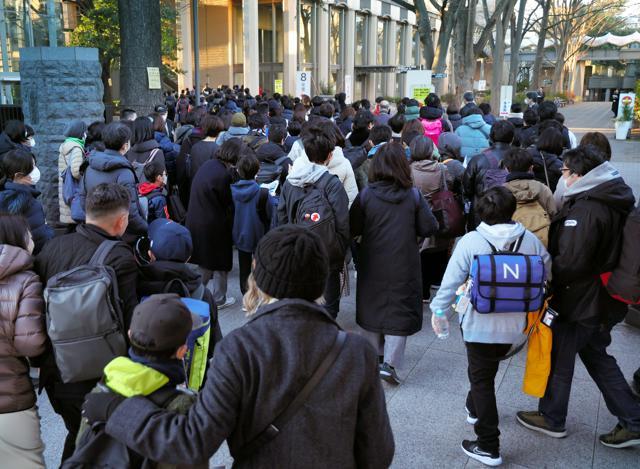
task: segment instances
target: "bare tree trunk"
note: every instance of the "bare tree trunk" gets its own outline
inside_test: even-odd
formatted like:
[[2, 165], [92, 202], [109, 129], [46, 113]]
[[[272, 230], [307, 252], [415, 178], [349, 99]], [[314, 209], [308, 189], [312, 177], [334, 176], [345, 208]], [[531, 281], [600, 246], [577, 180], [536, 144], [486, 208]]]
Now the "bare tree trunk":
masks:
[[449, 4], [447, 10], [443, 11], [441, 18], [441, 26], [438, 37], [435, 53], [434, 71], [437, 73], [442, 73], [446, 70], [447, 64], [447, 57], [453, 30], [457, 20], [457, 16], [463, 2], [460, 0], [452, 0]]
[[426, 64], [427, 69], [432, 69], [435, 56], [435, 52], [433, 40], [431, 33], [431, 24], [426, 5], [424, 0], [415, 0], [415, 4], [418, 14], [418, 32], [422, 45], [423, 54]]
[[157, 0], [118, 0], [118, 12], [120, 28], [121, 59], [120, 68], [121, 106], [134, 108], [138, 113], [143, 115], [152, 112], [155, 105], [161, 103], [162, 89], [149, 89], [147, 75], [147, 67], [161, 67], [161, 46], [160, 5]]
[[514, 98], [517, 91], [517, 78], [520, 61], [519, 56], [519, 51], [523, 37], [523, 30], [526, 5], [526, 0], [520, 0], [517, 16], [517, 19], [512, 15], [510, 22], [511, 26], [511, 48], [509, 72], [509, 77], [508, 82], [513, 88], [513, 93], [512, 98]]
[[546, 37], [548, 25], [548, 18], [552, 0], [538, 0], [543, 2], [542, 18], [538, 38], [538, 40], [535, 59], [533, 67], [533, 75], [531, 89], [538, 89], [540, 85], [540, 79], [542, 74], [542, 70], [544, 54], [544, 45]]
[[491, 98], [490, 102], [493, 113], [499, 112], [500, 98], [500, 89], [503, 83], [504, 62], [505, 50], [505, 43], [506, 31], [513, 13], [513, 9], [517, 0], [510, 0], [504, 10], [500, 19], [496, 23], [495, 46], [493, 53], [493, 59], [491, 85]]
[[477, 4], [477, 0], [468, 0], [468, 6], [460, 8], [455, 28], [455, 52], [454, 57], [455, 67], [456, 85], [455, 89], [456, 99], [458, 103], [462, 103], [462, 96], [465, 92], [473, 89], [473, 82], [475, 59], [473, 37]]
[[555, 93], [562, 91], [562, 82], [564, 78], [564, 69], [565, 47], [561, 45], [562, 46], [556, 47], [556, 55], [557, 59], [553, 77], [552, 90]]

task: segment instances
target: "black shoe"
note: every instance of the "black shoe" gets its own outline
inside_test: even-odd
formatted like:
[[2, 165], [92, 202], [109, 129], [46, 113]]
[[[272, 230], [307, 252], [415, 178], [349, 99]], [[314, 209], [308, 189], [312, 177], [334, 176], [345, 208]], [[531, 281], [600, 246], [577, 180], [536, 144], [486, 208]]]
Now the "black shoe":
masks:
[[401, 382], [396, 372], [394, 367], [385, 362], [381, 366], [380, 364], [379, 373], [381, 378], [391, 384], [395, 385], [399, 385]]
[[489, 452], [481, 449], [477, 442], [478, 441], [474, 441], [464, 440], [461, 445], [462, 449], [467, 456], [489, 466], [498, 466], [502, 464], [502, 459], [499, 452]]
[[624, 448], [637, 445], [640, 445], [640, 432], [633, 432], [623, 428], [619, 423], [610, 433], [604, 434], [599, 436], [599, 441], [605, 446], [613, 448]]

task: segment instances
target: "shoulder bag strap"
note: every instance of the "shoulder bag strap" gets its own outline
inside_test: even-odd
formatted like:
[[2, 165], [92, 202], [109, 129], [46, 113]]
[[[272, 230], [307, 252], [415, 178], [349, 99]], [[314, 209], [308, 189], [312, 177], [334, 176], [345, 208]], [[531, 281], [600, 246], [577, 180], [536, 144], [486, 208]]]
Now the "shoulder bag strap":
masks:
[[541, 151], [540, 150], [540, 154], [543, 164], [543, 166], [542, 164], [544, 170], [547, 187], [551, 188], [548, 175], [548, 171], [546, 165], [546, 161], [544, 155], [545, 154]]
[[342, 350], [347, 337], [347, 332], [340, 330], [331, 349], [300, 392], [282, 413], [264, 430], [243, 447], [238, 453], [242, 459], [249, 456], [276, 437], [291, 418], [295, 415], [308, 399], [310, 395], [329, 370]]
[[153, 161], [156, 156], [159, 152], [159, 149], [157, 148], [153, 148], [155, 149], [151, 150], [150, 154], [146, 161], [145, 160], [144, 165], [146, 165], [152, 161]]
[[98, 247], [89, 261], [89, 265], [100, 266], [105, 265], [106, 258], [116, 245], [120, 244], [120, 241], [114, 240], [104, 240]]
[[440, 191], [444, 191], [448, 190], [448, 187], [446, 181], [446, 174], [447, 168], [446, 170], [446, 165], [442, 164], [437, 165], [439, 166], [441, 173], [441, 184]]
[[177, 284], [180, 289], [181, 287], [183, 294], [180, 296], [190, 298], [191, 296], [189, 290], [185, 284], [181, 279], [175, 278], [173, 279], [172, 279], [168, 282], [167, 283], [163, 289], [163, 293], [168, 293], [171, 291], [171, 287], [175, 284]]
[[174, 387], [166, 386], [146, 396], [146, 398], [153, 402], [157, 406], [162, 408], [166, 408], [175, 397], [181, 393]]

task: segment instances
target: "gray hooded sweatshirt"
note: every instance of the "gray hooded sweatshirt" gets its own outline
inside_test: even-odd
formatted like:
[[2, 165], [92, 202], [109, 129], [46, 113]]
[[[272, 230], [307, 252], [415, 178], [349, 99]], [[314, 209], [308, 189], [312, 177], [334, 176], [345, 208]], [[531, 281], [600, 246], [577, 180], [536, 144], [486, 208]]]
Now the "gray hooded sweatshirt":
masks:
[[[465, 283], [469, 277], [474, 255], [491, 254], [492, 250], [489, 242], [499, 250], [508, 249], [524, 232], [524, 237], [518, 252], [533, 255], [540, 255], [544, 262], [548, 280], [551, 275], [551, 257], [543, 245], [535, 235], [524, 228], [522, 224], [516, 223], [489, 225], [481, 223], [476, 230], [468, 233], [459, 240], [449, 262], [440, 287], [436, 296], [431, 302], [430, 307], [432, 312], [441, 310], [446, 312], [454, 301], [458, 287]], [[470, 303], [465, 311], [459, 314], [459, 321], [462, 329], [464, 342], [469, 342], [499, 344], [509, 344], [520, 343], [524, 338], [523, 332], [526, 326], [526, 312], [478, 314]]]

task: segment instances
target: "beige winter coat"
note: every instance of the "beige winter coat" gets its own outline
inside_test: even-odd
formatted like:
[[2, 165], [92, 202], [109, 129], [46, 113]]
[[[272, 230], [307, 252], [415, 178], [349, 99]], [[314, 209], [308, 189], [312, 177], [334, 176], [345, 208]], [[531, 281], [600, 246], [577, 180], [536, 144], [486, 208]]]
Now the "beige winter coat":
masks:
[[58, 169], [59, 177], [58, 193], [59, 199], [60, 222], [64, 224], [70, 224], [75, 223], [71, 217], [71, 210], [69, 206], [64, 203], [63, 196], [63, 181], [61, 176], [67, 165], [71, 165], [72, 176], [79, 181], [81, 177], [80, 169], [84, 159], [84, 151], [78, 143], [70, 140], [65, 140], [61, 145], [59, 151]]
[[517, 179], [505, 183], [505, 185], [512, 193], [515, 197], [518, 205], [515, 213], [512, 219], [521, 223], [538, 237], [546, 248], [548, 244], [548, 236], [551, 220], [557, 212], [557, 209], [553, 195], [550, 189], [544, 184], [533, 179]]

